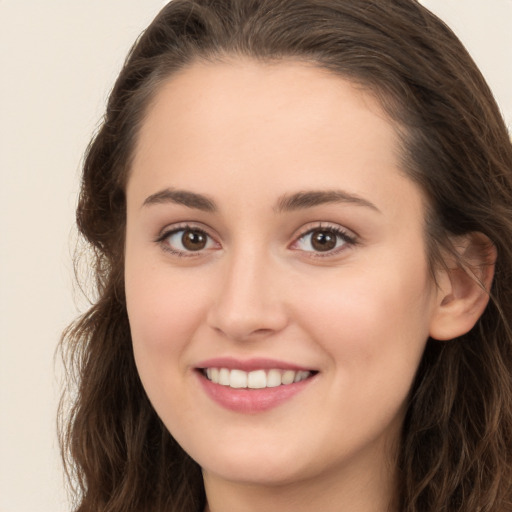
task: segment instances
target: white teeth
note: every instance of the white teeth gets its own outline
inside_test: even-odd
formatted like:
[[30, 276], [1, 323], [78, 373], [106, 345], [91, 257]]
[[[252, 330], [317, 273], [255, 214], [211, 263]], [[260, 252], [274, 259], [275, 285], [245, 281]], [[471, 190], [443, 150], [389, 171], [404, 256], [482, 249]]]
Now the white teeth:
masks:
[[290, 370], [286, 370], [282, 375], [282, 383], [283, 385], [287, 385], [293, 383], [294, 381], [296, 372]]
[[237, 389], [249, 388], [250, 389], [261, 389], [269, 387], [275, 387], [299, 382], [306, 379], [311, 375], [311, 371], [300, 371], [273, 369], [267, 370], [258, 370], [247, 372], [237, 369], [230, 370], [226, 368], [207, 368], [204, 373], [208, 379], [215, 383]]
[[247, 387], [254, 389], [259, 389], [267, 387], [267, 378], [266, 374], [264, 370], [253, 371], [248, 373], [248, 383]]
[[[209, 368], [210, 372], [210, 380], [211, 380], [218, 383], [219, 381], [219, 369], [217, 368]], [[207, 373], [208, 375], [208, 372]]]
[[239, 370], [231, 370], [230, 375], [230, 384], [229, 382], [230, 387], [235, 388], [246, 388], [247, 386], [248, 376], [246, 372]]
[[273, 369], [268, 372], [267, 377], [267, 387], [276, 387], [281, 385], [281, 373], [279, 370]]
[[[230, 384], [230, 372], [229, 370], [225, 368], [221, 368], [219, 371], [218, 380], [218, 384], [229, 386]], [[212, 377], [213, 379], [213, 374]]]
[[305, 379], [309, 376], [310, 372], [306, 371], [300, 371], [298, 372], [297, 372], [295, 377], [294, 382], [298, 382]]

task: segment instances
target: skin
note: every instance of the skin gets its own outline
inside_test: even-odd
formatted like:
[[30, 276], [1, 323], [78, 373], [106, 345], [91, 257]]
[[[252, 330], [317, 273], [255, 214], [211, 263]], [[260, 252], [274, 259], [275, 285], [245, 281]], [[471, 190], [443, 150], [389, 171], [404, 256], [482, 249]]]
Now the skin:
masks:
[[[397, 134], [375, 99], [349, 82], [309, 65], [285, 61], [275, 65], [243, 61], [209, 64], [196, 63], [170, 78], [158, 91], [142, 126], [127, 187], [126, 294], [136, 363], [149, 398], [172, 435], [202, 467], [210, 512], [308, 510], [363, 512], [388, 510], [395, 484], [394, 459], [408, 393], [429, 335], [443, 329], [443, 292], [431, 281], [425, 251], [424, 200], [420, 189], [400, 171]], [[279, 406], [260, 413], [246, 414], [223, 408], [207, 396], [199, 382], [196, 366], [207, 358], [228, 356], [243, 360], [259, 356], [289, 362], [318, 372], [302, 391]], [[282, 212], [277, 207], [281, 198], [300, 192], [341, 190], [363, 201], [334, 201]], [[343, 229], [356, 243], [338, 240], [334, 251], [314, 251], [308, 230], [319, 227]], [[218, 211], [206, 211], [154, 195], [171, 188], [208, 196]], [[204, 250], [184, 252], [180, 234], [165, 238], [161, 234], [191, 225], [209, 234]]]

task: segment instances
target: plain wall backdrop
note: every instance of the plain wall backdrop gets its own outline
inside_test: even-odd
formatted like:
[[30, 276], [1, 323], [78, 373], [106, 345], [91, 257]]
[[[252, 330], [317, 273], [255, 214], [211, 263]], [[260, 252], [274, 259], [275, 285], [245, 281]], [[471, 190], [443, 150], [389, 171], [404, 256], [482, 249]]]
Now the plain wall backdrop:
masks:
[[[166, 2], [162, 0], [0, 0], [0, 428], [0, 512], [58, 512], [71, 510], [65, 495], [56, 436], [56, 411], [60, 389], [60, 364], [54, 355], [61, 331], [77, 314], [81, 306], [76, 305], [71, 258], [74, 244], [74, 213], [82, 154], [102, 115], [106, 98], [128, 50], [135, 38]], [[508, 123], [512, 128], [512, 0], [424, 0], [424, 4], [442, 17], [465, 43], [490, 83]]]

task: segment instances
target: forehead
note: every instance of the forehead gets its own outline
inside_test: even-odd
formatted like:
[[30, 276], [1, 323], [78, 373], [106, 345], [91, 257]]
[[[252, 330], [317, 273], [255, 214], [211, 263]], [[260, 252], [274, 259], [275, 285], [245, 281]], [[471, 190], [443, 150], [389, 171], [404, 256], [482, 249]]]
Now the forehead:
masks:
[[176, 186], [206, 193], [217, 188], [220, 182], [242, 186], [248, 175], [275, 193], [287, 193], [292, 185], [296, 190], [331, 188], [335, 185], [362, 196], [376, 188], [391, 201], [395, 201], [395, 189], [405, 179], [399, 165], [399, 140], [395, 126], [386, 115], [375, 97], [357, 85], [330, 72], [307, 63], [291, 62], [262, 63], [250, 60], [240, 60], [218, 63], [195, 63], [172, 76], [160, 87], [148, 109], [140, 131], [128, 187], [135, 181], [148, 195], [160, 188]]
[[[376, 147], [380, 141], [393, 152], [398, 146], [394, 125], [389, 119], [374, 96], [360, 86], [313, 64], [290, 61], [262, 62], [245, 59], [211, 63], [197, 62], [180, 70], [161, 85], [147, 109], [139, 139], [136, 153], [150, 147], [154, 148], [155, 137], [165, 137], [166, 144], [173, 144], [173, 135], [177, 139], [196, 135], [203, 151], [209, 151], [209, 145], [258, 139], [258, 143], [267, 142], [279, 142], [283, 147], [299, 131], [312, 142], [321, 139], [327, 142], [334, 139], [337, 145], [342, 144], [350, 133], [354, 139], [359, 134]], [[277, 133], [281, 136], [278, 141], [270, 139]]]

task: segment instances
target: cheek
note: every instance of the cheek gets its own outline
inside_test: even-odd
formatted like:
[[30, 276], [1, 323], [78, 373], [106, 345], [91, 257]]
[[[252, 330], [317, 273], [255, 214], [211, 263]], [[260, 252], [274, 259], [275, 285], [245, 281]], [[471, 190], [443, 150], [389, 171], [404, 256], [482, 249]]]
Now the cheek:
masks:
[[425, 267], [423, 277], [417, 266], [408, 273], [402, 266], [402, 272], [391, 272], [392, 267], [384, 265], [388, 272], [380, 271], [376, 265], [364, 273], [353, 269], [336, 279], [328, 279], [314, 292], [305, 288], [302, 294], [304, 298], [300, 305], [303, 314], [299, 315], [304, 329], [314, 334], [316, 342], [330, 355], [331, 363], [342, 368], [338, 378], [348, 377], [363, 387], [375, 386], [379, 383], [397, 377], [403, 380], [402, 386], [413, 378], [428, 336], [430, 309], [429, 278]]
[[346, 425], [347, 410], [352, 423], [360, 425], [361, 433], [365, 428], [369, 437], [381, 431], [384, 425], [397, 426], [403, 417], [405, 404], [428, 338], [428, 295], [424, 293], [427, 281], [423, 283], [398, 280], [394, 278], [376, 280], [374, 276], [363, 279], [354, 274], [344, 280], [346, 286], [343, 290], [336, 286], [314, 303], [314, 307], [308, 306], [312, 316], [304, 317], [304, 328], [314, 333], [317, 342], [329, 356], [332, 379], [331, 394], [326, 400], [325, 409], [330, 408], [338, 418], [328, 428], [336, 432], [358, 436], [359, 432], [349, 429]]
[[175, 279], [153, 279], [146, 272], [143, 279], [135, 278], [126, 282], [127, 308], [134, 347], [143, 346], [145, 350], [158, 353], [175, 352], [180, 349], [183, 342], [192, 338], [202, 315], [203, 305], [201, 294], [197, 292], [194, 286], [183, 286]]
[[168, 264], [152, 260], [145, 255], [133, 250], [127, 245], [125, 277], [126, 301], [135, 358], [142, 378], [149, 375], [152, 380], [168, 372], [162, 371], [163, 365], [183, 366], [182, 371], [186, 370], [182, 362], [182, 354], [188, 343], [193, 338], [204, 312], [204, 299], [206, 295], [206, 288], [197, 275], [180, 272], [176, 273]]
[[182, 386], [190, 374], [189, 360], [187, 356], [187, 349], [194, 337], [203, 317], [204, 303], [200, 296], [204, 289], [186, 279], [181, 279], [164, 266], [133, 265], [133, 261], [128, 260], [126, 271], [126, 299], [135, 361], [142, 384], [154, 408], [170, 430], [179, 432], [183, 424], [178, 418], [185, 413], [188, 390]]

